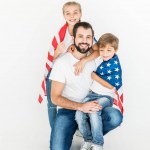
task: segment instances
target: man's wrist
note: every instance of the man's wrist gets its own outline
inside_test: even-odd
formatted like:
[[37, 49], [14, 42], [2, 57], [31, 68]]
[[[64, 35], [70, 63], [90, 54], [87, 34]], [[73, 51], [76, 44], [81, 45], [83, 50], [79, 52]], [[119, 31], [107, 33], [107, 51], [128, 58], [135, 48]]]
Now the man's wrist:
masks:
[[82, 111], [82, 104], [79, 104], [77, 108], [78, 111]]

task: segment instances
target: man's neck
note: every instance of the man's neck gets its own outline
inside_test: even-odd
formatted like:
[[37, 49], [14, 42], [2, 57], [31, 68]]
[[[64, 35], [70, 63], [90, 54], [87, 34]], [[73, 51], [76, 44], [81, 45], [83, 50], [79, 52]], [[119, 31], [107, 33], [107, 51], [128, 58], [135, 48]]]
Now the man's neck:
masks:
[[72, 54], [76, 59], [80, 60], [88, 55], [86, 54], [88, 53], [83, 54], [79, 52], [75, 49], [74, 50], [72, 53]]

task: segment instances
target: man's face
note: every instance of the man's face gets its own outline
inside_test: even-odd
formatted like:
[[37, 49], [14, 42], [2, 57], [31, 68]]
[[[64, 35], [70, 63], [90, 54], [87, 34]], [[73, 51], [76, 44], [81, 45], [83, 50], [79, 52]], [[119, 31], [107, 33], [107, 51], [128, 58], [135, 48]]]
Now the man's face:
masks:
[[77, 50], [81, 53], [83, 53], [83, 54], [88, 52], [92, 46], [93, 42], [92, 30], [90, 28], [88, 29], [82, 28], [84, 27], [79, 27], [77, 30], [76, 37], [74, 39], [74, 44]]

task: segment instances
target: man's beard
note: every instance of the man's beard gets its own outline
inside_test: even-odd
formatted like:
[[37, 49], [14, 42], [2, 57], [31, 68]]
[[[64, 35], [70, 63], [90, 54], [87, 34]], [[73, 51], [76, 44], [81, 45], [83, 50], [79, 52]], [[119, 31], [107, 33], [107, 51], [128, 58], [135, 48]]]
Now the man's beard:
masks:
[[[91, 48], [92, 46], [90, 48], [88, 43], [80, 43], [79, 42], [78, 47], [75, 43], [75, 40], [74, 42], [75, 47], [77, 50], [77, 51], [83, 54], [87, 53]], [[81, 44], [85, 44], [89, 47], [87, 49], [83, 48], [80, 48], [80, 46]]]

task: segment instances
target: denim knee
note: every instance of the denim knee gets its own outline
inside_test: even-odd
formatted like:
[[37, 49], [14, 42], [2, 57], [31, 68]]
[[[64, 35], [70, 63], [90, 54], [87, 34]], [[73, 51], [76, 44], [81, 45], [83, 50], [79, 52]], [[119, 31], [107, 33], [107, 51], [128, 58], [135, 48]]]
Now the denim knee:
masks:
[[114, 111], [112, 111], [114, 112], [109, 114], [111, 119], [110, 118], [110, 123], [113, 127], [117, 127], [121, 124], [123, 120], [123, 116], [121, 112], [117, 109]]

